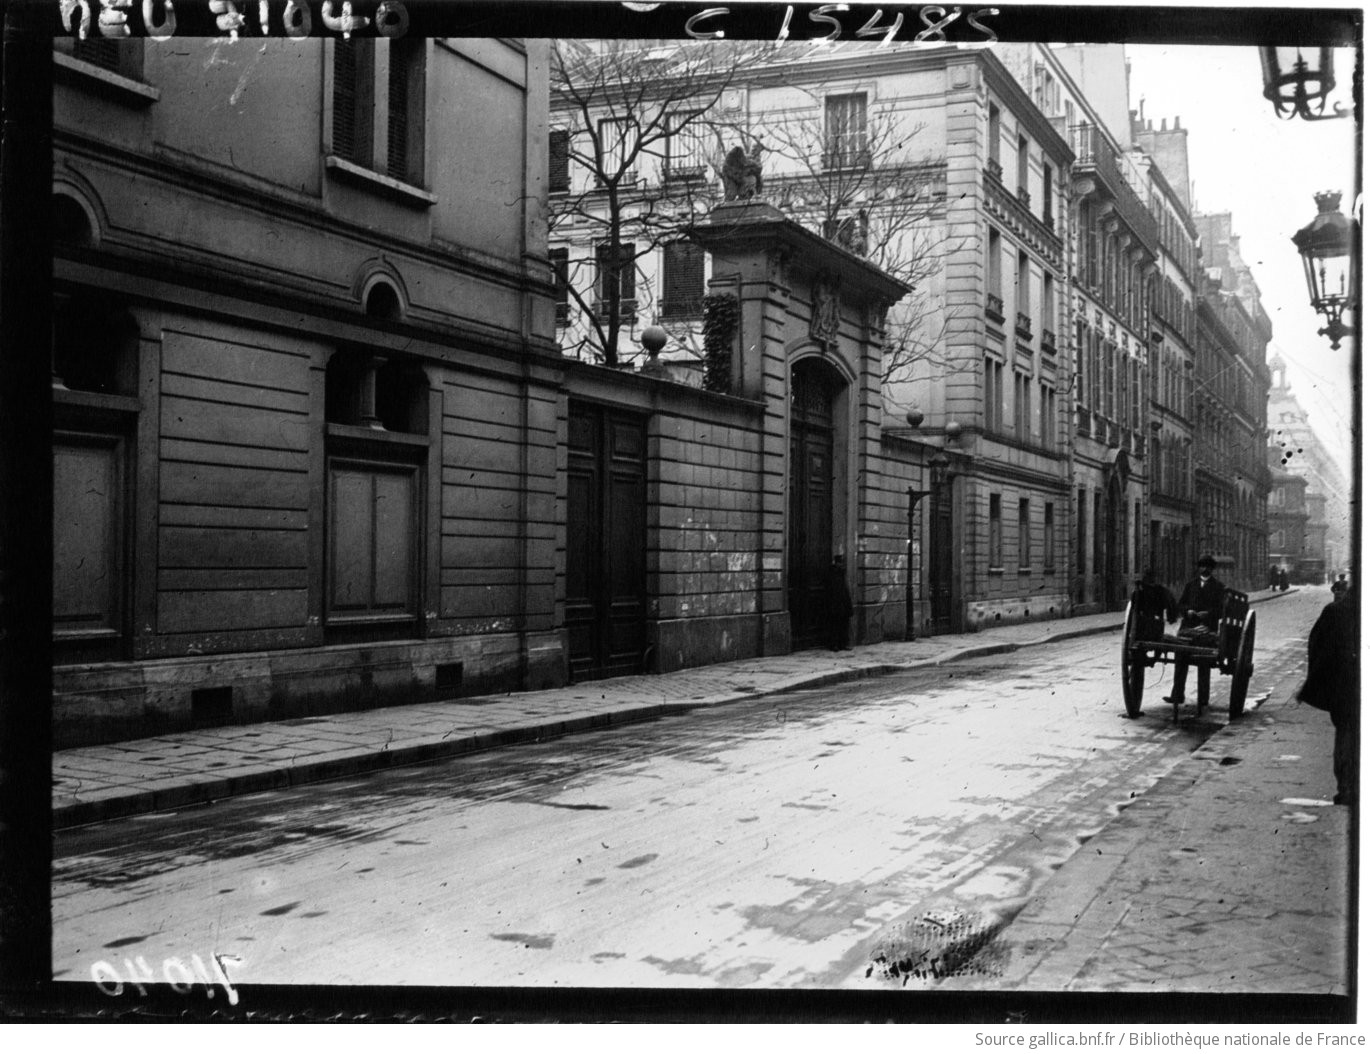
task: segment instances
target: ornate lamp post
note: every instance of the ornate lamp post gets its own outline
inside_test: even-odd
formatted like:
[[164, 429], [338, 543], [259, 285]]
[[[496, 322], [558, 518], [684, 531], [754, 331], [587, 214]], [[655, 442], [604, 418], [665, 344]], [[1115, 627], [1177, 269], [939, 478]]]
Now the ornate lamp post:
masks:
[[1329, 321], [1318, 333], [1330, 337], [1332, 349], [1339, 348], [1341, 339], [1355, 333], [1355, 327], [1342, 322], [1343, 313], [1349, 309], [1354, 317], [1357, 306], [1357, 279], [1352, 222], [1338, 210], [1342, 194], [1333, 190], [1314, 195], [1319, 211], [1313, 221], [1292, 237], [1303, 260], [1311, 305]]
[[1260, 47], [1265, 97], [1272, 102], [1279, 118], [1289, 119], [1296, 115], [1310, 121], [1348, 117], [1352, 114], [1334, 102], [1332, 112], [1325, 112], [1328, 96], [1335, 85], [1331, 47]]

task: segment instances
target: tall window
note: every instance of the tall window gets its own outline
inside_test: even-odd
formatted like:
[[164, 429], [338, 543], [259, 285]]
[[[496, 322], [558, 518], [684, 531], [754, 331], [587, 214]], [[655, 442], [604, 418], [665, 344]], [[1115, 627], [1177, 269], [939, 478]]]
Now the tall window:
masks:
[[1002, 298], [1003, 293], [1002, 282], [1002, 252], [1001, 237], [998, 231], [991, 227], [988, 232], [987, 261], [987, 290], [990, 295]]
[[[423, 185], [424, 167], [425, 97], [425, 41], [417, 38], [388, 41], [356, 39], [334, 41], [332, 153], [355, 164], [412, 185]], [[383, 77], [386, 88], [385, 113], [377, 115], [377, 84]]]
[[429, 416], [427, 379], [419, 367], [399, 360], [384, 360], [366, 353], [338, 352], [327, 365], [325, 406], [328, 458], [326, 585], [326, 620], [329, 630], [353, 638], [412, 635], [421, 619], [422, 516], [421, 509]]
[[1043, 519], [1043, 540], [1044, 552], [1043, 569], [1045, 573], [1052, 573], [1055, 569], [1055, 551], [1056, 545], [1054, 503], [1049, 502], [1044, 504]]
[[1087, 535], [1088, 531], [1086, 518], [1088, 513], [1087, 502], [1087, 490], [1080, 487], [1077, 493], [1076, 516], [1076, 565], [1077, 573], [1082, 575], [1086, 573]]
[[1030, 307], [1029, 274], [1029, 258], [1026, 252], [1020, 251], [1018, 255], [1015, 289], [1016, 312], [1024, 319], [1029, 319], [1031, 314]]
[[1018, 521], [1017, 525], [1018, 539], [1018, 565], [1021, 570], [1031, 568], [1031, 549], [1030, 501], [1026, 498], [1021, 498], [1018, 504]]
[[570, 174], [570, 134], [568, 129], [552, 129], [549, 133], [549, 192], [556, 193], [569, 191], [571, 185]]
[[1044, 331], [1050, 331], [1054, 339], [1056, 322], [1055, 297], [1054, 281], [1050, 273], [1044, 271], [1043, 276], [1041, 313], [1042, 317], [1042, 324]]
[[998, 432], [1003, 428], [1003, 401], [1002, 364], [987, 355], [985, 359], [984, 379], [985, 383], [985, 426], [987, 431]]
[[1054, 201], [1053, 186], [1054, 172], [1052, 166], [1043, 161], [1042, 198], [1043, 221], [1049, 227], [1054, 228]]
[[596, 289], [601, 312], [607, 312], [612, 290], [617, 288], [620, 298], [620, 311], [624, 314], [631, 314], [636, 308], [636, 246], [630, 243], [622, 243], [616, 260], [609, 244], [598, 245], [596, 252]]
[[825, 168], [855, 167], [866, 163], [868, 159], [867, 148], [867, 95], [863, 92], [830, 96], [825, 101]]
[[1002, 550], [1002, 519], [1001, 498], [1000, 494], [990, 494], [989, 499], [989, 543], [988, 557], [989, 567], [993, 569], [1001, 569], [1003, 565]]
[[668, 180], [702, 179], [707, 173], [708, 145], [702, 133], [702, 124], [697, 120], [688, 123], [682, 117], [670, 117], [668, 128], [668, 135], [665, 145], [665, 175]]
[[631, 122], [624, 119], [603, 119], [598, 122], [597, 129], [599, 140], [599, 163], [605, 177], [610, 180], [621, 175], [624, 182], [632, 182], [635, 178], [636, 173], [627, 169], [627, 163], [635, 138], [635, 127]]
[[56, 298], [52, 346], [54, 385], [53, 392], [52, 623], [54, 656], [58, 662], [118, 659], [128, 655], [130, 604], [134, 581], [130, 536], [133, 526], [131, 497], [137, 450], [139, 330], [133, 317], [79, 296]]
[[1039, 389], [1039, 411], [1040, 415], [1038, 432], [1042, 445], [1050, 449], [1054, 449], [1056, 445], [1056, 394], [1054, 388], [1046, 384], [1040, 384]]
[[555, 315], [557, 324], [566, 324], [569, 320], [570, 307], [569, 284], [569, 251], [564, 248], [554, 248], [549, 250], [549, 258], [555, 290]]
[[996, 176], [1001, 175], [1001, 139], [1002, 133], [1000, 109], [991, 102], [988, 113], [988, 156], [991, 169], [995, 172]]
[[663, 318], [695, 317], [701, 314], [704, 291], [704, 250], [698, 245], [685, 239], [666, 243], [663, 247], [663, 271], [660, 313]]
[[1029, 375], [1016, 370], [1013, 377], [1014, 389], [1014, 434], [1017, 439], [1025, 443], [1029, 441], [1031, 418], [1031, 391], [1032, 383]]
[[1029, 169], [1028, 140], [1020, 134], [1017, 141], [1018, 146], [1017, 157], [1017, 189], [1020, 196], [1028, 195], [1029, 191]]

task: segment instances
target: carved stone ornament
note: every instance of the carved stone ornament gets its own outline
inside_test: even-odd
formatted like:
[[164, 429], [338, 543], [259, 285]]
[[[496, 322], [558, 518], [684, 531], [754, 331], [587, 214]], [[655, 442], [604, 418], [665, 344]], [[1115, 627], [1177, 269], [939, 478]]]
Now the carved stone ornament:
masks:
[[813, 301], [810, 325], [810, 335], [816, 341], [828, 347], [835, 346], [840, 322], [839, 305], [836, 283], [832, 279], [821, 278], [815, 282], [813, 289]]

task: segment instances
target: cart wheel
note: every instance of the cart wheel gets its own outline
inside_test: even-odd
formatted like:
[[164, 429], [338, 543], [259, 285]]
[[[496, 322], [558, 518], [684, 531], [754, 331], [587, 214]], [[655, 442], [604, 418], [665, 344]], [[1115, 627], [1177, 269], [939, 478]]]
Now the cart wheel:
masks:
[[1232, 673], [1229, 706], [1229, 719], [1239, 718], [1243, 714], [1249, 681], [1254, 669], [1254, 644], [1256, 623], [1255, 612], [1248, 612], [1244, 623], [1237, 661]]
[[1126, 613], [1121, 650], [1121, 668], [1123, 695], [1128, 718], [1135, 718], [1140, 715], [1145, 673], [1145, 663], [1136, 646], [1137, 618], [1133, 604], [1129, 602]]

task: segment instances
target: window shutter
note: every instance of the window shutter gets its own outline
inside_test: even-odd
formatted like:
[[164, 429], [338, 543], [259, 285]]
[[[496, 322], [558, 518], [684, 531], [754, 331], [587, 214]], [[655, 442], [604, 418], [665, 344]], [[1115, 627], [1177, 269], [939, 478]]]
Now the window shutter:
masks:
[[677, 241], [665, 244], [663, 260], [663, 300], [660, 313], [665, 317], [686, 317], [700, 314], [702, 310], [702, 299], [704, 287], [704, 250], [699, 246], [687, 241]]
[[569, 131], [562, 129], [552, 129], [549, 134], [549, 189], [553, 192], [564, 192], [570, 189]]
[[412, 182], [413, 174], [409, 163], [410, 113], [410, 66], [406, 52], [392, 42], [388, 78], [389, 91], [388, 110], [387, 175], [401, 181]]
[[334, 43], [333, 148], [336, 155], [369, 168], [372, 164], [371, 97], [371, 75], [373, 64], [372, 42], [359, 40], [338, 40]]
[[100, 67], [113, 72], [121, 72], [120, 41], [113, 39], [99, 37], [74, 40], [72, 54], [74, 58]]

